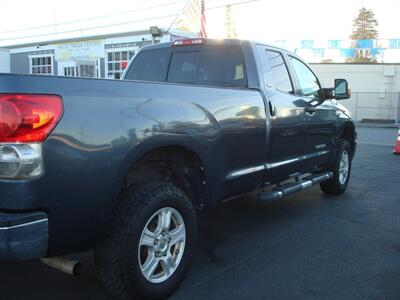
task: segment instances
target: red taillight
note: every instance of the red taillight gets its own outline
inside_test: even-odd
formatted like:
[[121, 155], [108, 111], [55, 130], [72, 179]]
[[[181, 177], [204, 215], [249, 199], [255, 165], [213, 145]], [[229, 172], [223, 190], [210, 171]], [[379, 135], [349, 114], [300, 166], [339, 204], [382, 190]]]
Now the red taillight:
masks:
[[57, 124], [61, 117], [63, 112], [62, 101], [61, 97], [54, 95], [24, 94], [0, 94], [0, 142], [40, 142], [44, 141]]
[[197, 38], [193, 39], [185, 39], [175, 40], [172, 44], [173, 47], [182, 46], [194, 45], [198, 45], [205, 44], [205, 41], [207, 41], [203, 38]]

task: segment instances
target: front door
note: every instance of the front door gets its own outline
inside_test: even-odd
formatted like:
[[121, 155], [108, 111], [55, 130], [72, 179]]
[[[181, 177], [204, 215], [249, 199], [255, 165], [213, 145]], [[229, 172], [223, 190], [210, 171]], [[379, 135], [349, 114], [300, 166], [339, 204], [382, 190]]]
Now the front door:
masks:
[[99, 74], [98, 75], [97, 65], [97, 61], [95, 60], [88, 60], [86, 61], [77, 61], [77, 65], [78, 75], [80, 77], [97, 78]]
[[75, 61], [58, 61], [58, 75], [70, 77], [74, 77], [78, 76], [77, 65]]
[[[310, 171], [329, 162], [330, 152], [333, 148], [335, 132], [335, 123], [336, 117], [334, 108], [330, 100], [316, 106], [314, 109], [306, 111], [307, 131], [306, 151], [309, 158], [304, 160], [305, 168]], [[307, 105], [319, 103], [319, 91], [321, 88], [320, 82], [316, 76], [308, 66], [296, 57], [289, 56], [289, 60], [298, 83], [299, 87], [298, 93]]]

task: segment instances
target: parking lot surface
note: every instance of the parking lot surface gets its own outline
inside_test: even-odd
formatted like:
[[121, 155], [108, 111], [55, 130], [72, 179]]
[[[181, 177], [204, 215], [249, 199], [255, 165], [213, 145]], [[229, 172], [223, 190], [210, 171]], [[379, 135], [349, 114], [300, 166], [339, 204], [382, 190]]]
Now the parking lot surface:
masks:
[[[400, 157], [391, 154], [396, 136], [396, 128], [358, 128], [359, 142], [348, 191], [342, 196], [326, 196], [316, 186], [274, 203], [261, 203], [255, 195], [248, 195], [222, 204], [201, 216], [199, 238], [192, 267], [187, 278], [171, 299], [367, 299], [400, 299]], [[0, 299], [108, 299], [96, 278], [91, 252], [72, 256], [84, 262], [84, 273], [78, 277], [71, 277], [43, 265], [38, 261], [0, 264]]]

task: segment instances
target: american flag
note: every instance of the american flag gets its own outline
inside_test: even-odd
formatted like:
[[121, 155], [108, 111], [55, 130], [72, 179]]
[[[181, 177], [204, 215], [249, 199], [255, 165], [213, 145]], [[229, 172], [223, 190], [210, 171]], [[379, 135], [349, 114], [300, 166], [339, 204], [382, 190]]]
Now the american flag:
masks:
[[198, 32], [201, 37], [206, 38], [207, 36], [206, 28], [205, 7], [204, 0], [188, 0], [182, 11], [178, 17], [174, 22], [173, 27], [181, 30], [191, 32]]
[[201, 25], [200, 36], [203, 38], [207, 38], [206, 24], [205, 9], [205, 1], [203, 0], [201, 2]]

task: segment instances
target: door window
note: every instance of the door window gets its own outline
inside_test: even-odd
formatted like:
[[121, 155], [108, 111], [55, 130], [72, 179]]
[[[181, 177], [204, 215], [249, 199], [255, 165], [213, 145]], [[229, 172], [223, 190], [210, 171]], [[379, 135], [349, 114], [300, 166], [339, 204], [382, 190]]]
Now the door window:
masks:
[[282, 56], [279, 52], [274, 51], [266, 50], [266, 53], [269, 61], [275, 89], [282, 92], [293, 94], [293, 89], [288, 70]]
[[309, 67], [299, 60], [295, 58], [290, 56], [290, 60], [299, 82], [302, 95], [309, 97], [316, 98], [318, 98], [318, 95], [320, 88], [319, 82], [317, 78], [314, 74], [310, 69]]

